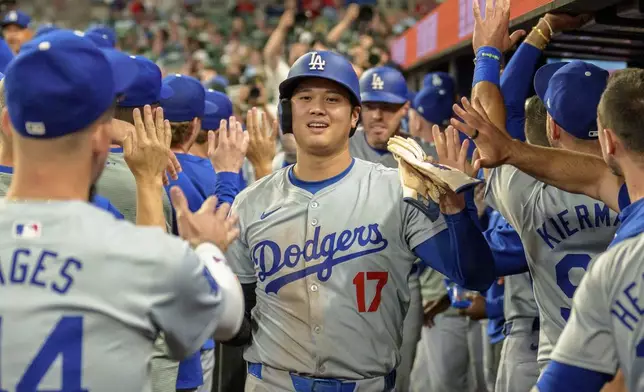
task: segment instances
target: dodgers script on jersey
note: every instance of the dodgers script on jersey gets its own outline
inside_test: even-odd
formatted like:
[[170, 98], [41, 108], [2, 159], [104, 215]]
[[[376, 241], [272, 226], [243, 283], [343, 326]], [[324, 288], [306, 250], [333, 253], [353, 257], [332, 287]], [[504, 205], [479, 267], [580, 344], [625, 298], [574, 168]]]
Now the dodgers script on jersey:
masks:
[[[398, 164], [391, 153], [385, 150], [376, 150], [368, 144], [364, 130], [360, 126], [349, 140], [350, 153], [352, 157], [362, 159], [371, 162], [379, 163], [387, 167], [393, 168], [397, 168]], [[437, 155], [434, 146], [421, 140], [414, 138], [416, 140], [427, 155], [437, 159]]]
[[644, 389], [644, 325], [642, 318], [644, 314], [644, 265], [641, 261], [644, 250], [644, 235], [641, 234], [613, 246], [593, 262], [575, 295], [574, 306], [570, 319], [551, 357], [559, 362], [608, 374], [615, 374], [619, 366], [624, 373], [628, 391], [640, 391]]
[[539, 309], [541, 326], [540, 333], [538, 359], [540, 368], [545, 367], [553, 347], [562, 331], [569, 316], [574, 293], [591, 260], [606, 249], [613, 238], [619, 222], [617, 215], [603, 203], [583, 195], [571, 194], [546, 185], [530, 176], [509, 165], [505, 165], [495, 169], [490, 174], [486, 191], [486, 200], [495, 209], [500, 212], [518, 233], [524, 246], [527, 262], [532, 275], [535, 299]]
[[126, 221], [118, 221], [109, 214], [91, 205], [81, 202], [8, 202], [0, 199], [0, 391], [150, 391], [149, 361], [153, 351], [153, 343], [159, 331], [163, 331], [168, 344], [175, 356], [182, 357], [196, 351], [214, 331], [223, 298], [213, 278], [186, 242], [163, 233], [161, 229], [137, 227]]
[[410, 250], [445, 229], [446, 224], [442, 217], [433, 222], [418, 210], [404, 202], [397, 170], [355, 158], [353, 166], [345, 177], [314, 194], [292, 184], [288, 167], [265, 177], [239, 194], [231, 209], [239, 215], [241, 236], [229, 249], [227, 258], [242, 284], [257, 282], [257, 304], [252, 312], [259, 328], [253, 334], [253, 342], [245, 353], [245, 360], [306, 375], [354, 380], [388, 375], [400, 361], [399, 347], [401, 343], [403, 318], [409, 303], [408, 278], [417, 255]]

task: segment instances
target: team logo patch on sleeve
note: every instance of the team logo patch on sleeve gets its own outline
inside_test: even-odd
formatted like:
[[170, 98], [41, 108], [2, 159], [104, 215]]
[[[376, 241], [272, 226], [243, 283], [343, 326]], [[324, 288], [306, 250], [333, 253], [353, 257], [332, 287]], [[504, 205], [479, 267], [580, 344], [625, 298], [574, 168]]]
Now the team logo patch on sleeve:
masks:
[[42, 227], [41, 223], [37, 222], [15, 222], [14, 225], [13, 234], [14, 238], [40, 238], [42, 231]]

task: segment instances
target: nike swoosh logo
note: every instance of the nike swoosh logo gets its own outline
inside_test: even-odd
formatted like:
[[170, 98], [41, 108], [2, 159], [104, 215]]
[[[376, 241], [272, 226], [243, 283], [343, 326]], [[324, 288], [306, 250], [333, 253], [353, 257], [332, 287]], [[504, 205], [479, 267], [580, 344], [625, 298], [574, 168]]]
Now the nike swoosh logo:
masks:
[[538, 350], [538, 344], [532, 343], [530, 344], [530, 348], [533, 352], [534, 351]]
[[266, 218], [274, 213], [280, 209], [282, 208], [280, 207], [277, 208], [271, 211], [262, 213], [261, 217], [260, 215], [260, 220], [262, 220]]

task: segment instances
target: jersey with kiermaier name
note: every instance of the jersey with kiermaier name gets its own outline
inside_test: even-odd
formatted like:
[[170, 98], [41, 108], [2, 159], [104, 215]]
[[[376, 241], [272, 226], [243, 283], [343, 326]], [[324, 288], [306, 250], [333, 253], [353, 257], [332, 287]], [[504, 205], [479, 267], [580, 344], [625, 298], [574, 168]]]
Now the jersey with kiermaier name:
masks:
[[[97, 193], [105, 197], [124, 215], [125, 219], [136, 224], [136, 181], [125, 160], [121, 149], [114, 149], [109, 154], [106, 162], [106, 166], [96, 184]], [[172, 231], [173, 223], [173, 218], [172, 207], [169, 199], [165, 192], [163, 192], [163, 208], [166, 221], [166, 227], [168, 232]]]
[[493, 170], [489, 176], [486, 192], [486, 199], [490, 206], [500, 212], [518, 233], [522, 241], [533, 282], [534, 293], [540, 315], [540, 331], [538, 360], [541, 370], [547, 364], [552, 350], [569, 317], [573, 295], [591, 260], [606, 249], [613, 238], [619, 222], [616, 212], [612, 211], [603, 203], [583, 195], [569, 193], [547, 185], [509, 165], [504, 165]]
[[353, 166], [343, 178], [313, 194], [292, 184], [287, 167], [259, 180], [237, 196], [232, 209], [239, 217], [241, 233], [239, 239], [230, 246], [227, 258], [242, 284], [257, 283], [257, 304], [251, 312], [259, 327], [254, 331], [252, 345], [244, 352], [247, 361], [311, 376], [355, 380], [383, 376], [395, 369], [400, 360], [399, 350], [402, 340], [402, 323], [410, 301], [408, 281], [412, 266], [417, 257], [412, 249], [447, 228], [442, 216], [432, 223], [421, 211], [404, 202], [398, 171], [355, 158]]
[[615, 374], [619, 368], [623, 371], [628, 391], [644, 391], [644, 264], [641, 259], [644, 252], [644, 233], [614, 245], [595, 260], [584, 277], [575, 295], [572, 314], [552, 354], [552, 359], [562, 363], [611, 375]]
[[[375, 149], [368, 144], [365, 131], [360, 126], [354, 135], [350, 139], [350, 152], [352, 157], [362, 159], [370, 162], [379, 163], [386, 167], [397, 168], [398, 164], [391, 153], [387, 151]], [[414, 138], [416, 140], [427, 155], [437, 159], [436, 149], [433, 145]]]
[[173, 354], [182, 357], [195, 352], [215, 330], [222, 301], [226, 300], [202, 262], [186, 242], [166, 234], [159, 228], [137, 227], [81, 201], [59, 202], [11, 202], [0, 199], [0, 389], [9, 391], [24, 390], [93, 391], [151, 391], [150, 363], [155, 337], [162, 331]]

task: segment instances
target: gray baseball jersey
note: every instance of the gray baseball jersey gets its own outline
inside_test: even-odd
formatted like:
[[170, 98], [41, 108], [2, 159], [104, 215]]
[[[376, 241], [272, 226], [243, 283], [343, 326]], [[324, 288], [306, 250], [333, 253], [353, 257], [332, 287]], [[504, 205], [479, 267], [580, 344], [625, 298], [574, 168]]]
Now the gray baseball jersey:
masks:
[[[123, 215], [125, 219], [136, 224], [136, 181], [123, 157], [123, 153], [119, 152], [110, 152], [106, 162], [106, 166], [101, 176], [96, 184], [97, 193], [107, 198]], [[168, 232], [172, 230], [173, 222], [172, 207], [170, 201], [165, 192], [163, 192], [163, 206]]]
[[[364, 130], [360, 126], [354, 135], [350, 138], [350, 144], [349, 144], [351, 156], [371, 162], [380, 163], [386, 167], [397, 168], [398, 164], [391, 153], [387, 151], [376, 150], [368, 144]], [[437, 158], [436, 152], [434, 146], [431, 144], [415, 139], [427, 154], [435, 158]]]
[[355, 158], [353, 165], [343, 178], [313, 194], [293, 184], [288, 173], [291, 168], [285, 168], [259, 180], [238, 195], [231, 209], [238, 214], [241, 234], [228, 250], [228, 258], [241, 283], [257, 283], [257, 304], [252, 313], [258, 325], [252, 344], [245, 353], [245, 360], [307, 375], [355, 380], [388, 375], [399, 363], [403, 319], [409, 304], [408, 280], [413, 263], [417, 258], [411, 249], [447, 228], [443, 216], [433, 222], [418, 210], [402, 201], [402, 188], [397, 170]]
[[11, 202], [0, 200], [0, 356], [1, 386], [3, 390], [126, 391], [150, 391], [149, 363], [155, 338], [162, 330], [174, 355], [182, 357], [196, 351], [215, 330], [223, 294], [205, 268], [203, 263], [183, 240], [165, 234], [158, 228], [140, 228], [124, 220], [119, 221], [106, 212], [84, 202]]
[[644, 265], [641, 261], [644, 250], [644, 233], [628, 239], [613, 246], [593, 262], [575, 294], [573, 311], [571, 317], [558, 342], [552, 355], [553, 359], [563, 363], [608, 374], [615, 374], [619, 366], [624, 374], [628, 391], [641, 391], [644, 386], [644, 326], [642, 320], [643, 311], [641, 300], [644, 295], [644, 286], [641, 282], [644, 275]]
[[534, 296], [530, 274], [526, 272], [522, 274], [507, 276], [504, 279], [504, 317], [506, 321], [511, 321], [518, 318], [534, 318], [538, 317], [538, 310]]
[[486, 191], [486, 197], [488, 204], [501, 213], [519, 235], [523, 244], [529, 268], [533, 278], [535, 300], [539, 308], [541, 325], [538, 357], [540, 366], [544, 366], [569, 316], [573, 295], [591, 259], [605, 250], [613, 238], [619, 221], [615, 212], [611, 210], [603, 203], [583, 195], [571, 194], [545, 184], [509, 165], [493, 169], [490, 175]]

